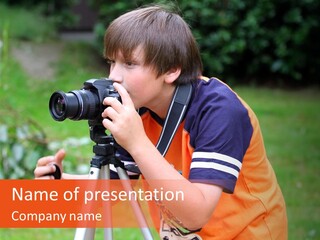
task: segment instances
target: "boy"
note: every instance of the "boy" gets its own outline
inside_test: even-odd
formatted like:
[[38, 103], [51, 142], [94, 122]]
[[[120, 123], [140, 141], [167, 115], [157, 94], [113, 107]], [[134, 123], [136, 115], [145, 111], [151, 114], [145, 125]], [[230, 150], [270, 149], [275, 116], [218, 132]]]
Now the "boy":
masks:
[[[138, 166], [144, 178], [152, 187], [174, 192], [183, 190], [184, 201], [164, 201], [160, 203], [164, 219], [160, 228], [160, 239], [287, 239], [287, 223], [284, 199], [271, 166], [267, 158], [258, 121], [249, 106], [241, 99], [225, 84], [215, 78], [208, 79], [201, 76], [202, 64], [196, 43], [188, 26], [180, 16], [160, 6], [150, 6], [126, 13], [113, 21], [106, 31], [104, 42], [105, 47], [104, 54], [110, 65], [110, 77], [114, 82], [114, 86], [120, 95], [123, 103], [112, 97], [105, 98], [103, 102], [107, 107], [102, 114], [104, 127], [110, 131], [119, 145], [123, 148], [121, 158], [127, 162], [134, 161]], [[188, 83], [192, 84], [192, 96], [185, 116], [164, 158], [155, 146], [160, 134], [163, 122], [166, 117], [176, 86]], [[59, 151], [55, 156], [40, 158], [35, 173], [35, 178], [49, 178], [43, 176], [56, 170], [50, 163], [54, 162], [61, 167], [65, 152]], [[62, 179], [80, 177], [63, 173]], [[177, 181], [180, 184], [169, 184]], [[140, 109], [140, 115], [135, 109]]]

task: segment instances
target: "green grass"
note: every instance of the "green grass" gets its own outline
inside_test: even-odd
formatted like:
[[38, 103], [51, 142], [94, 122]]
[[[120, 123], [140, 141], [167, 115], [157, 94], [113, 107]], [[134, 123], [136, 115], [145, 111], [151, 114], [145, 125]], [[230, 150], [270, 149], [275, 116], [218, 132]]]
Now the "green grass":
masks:
[[[74, 238], [75, 233], [76, 229], [44, 229], [38, 228], [40, 229], [8, 229], [0, 230], [0, 234], [1, 240], [19, 240], [23, 239], [42, 240], [56, 239], [63, 240], [69, 240]], [[126, 228], [128, 229], [113, 229], [113, 240], [123, 240], [125, 239], [130, 240], [139, 240], [143, 239], [143, 235], [139, 229]], [[103, 229], [96, 229], [95, 240], [103, 240]], [[152, 229], [151, 232], [153, 236], [157, 239], [156, 233], [154, 229]]]
[[[234, 88], [242, 98], [248, 102], [259, 118], [269, 158], [275, 170], [287, 204], [287, 208], [289, 224], [289, 240], [320, 239], [320, 196], [318, 184], [320, 180], [319, 170], [320, 166], [320, 89], [306, 89], [291, 91], [276, 89], [241, 87]], [[64, 50], [59, 62], [55, 66], [57, 75], [51, 79], [35, 79], [27, 75], [15, 59], [10, 56], [9, 52], [3, 51], [0, 57], [0, 100], [2, 108], [9, 105], [14, 109], [15, 121], [22, 122], [26, 119], [31, 118], [37, 122], [47, 135], [48, 141], [61, 141], [69, 137], [88, 137], [88, 127], [86, 121], [73, 121], [55, 122], [51, 117], [48, 111], [48, 100], [53, 91], [58, 90], [66, 91], [80, 89], [84, 81], [90, 78], [104, 76], [106, 70], [100, 67], [100, 63], [94, 60], [94, 52], [91, 47], [84, 44], [64, 44]], [[0, 239], [6, 240], [25, 239], [72, 239], [74, 235], [74, 229], [0, 229]], [[70, 169], [80, 163], [88, 164], [91, 155], [91, 144], [80, 148], [67, 148], [69, 155], [65, 162], [70, 163]], [[138, 229], [115, 229], [115, 239], [142, 239]], [[10, 16], [17, 16], [16, 11], [7, 16], [10, 30], [0, 25], [0, 36], [3, 41], [5, 35], [13, 32], [12, 28], [15, 24]], [[7, 44], [12, 48], [17, 47], [19, 42], [11, 39]], [[4, 12], [0, 4], [0, 17], [2, 21]], [[102, 239], [102, 233], [99, 229], [96, 239]], [[36, 26], [42, 29], [41, 20]], [[28, 22], [28, 18], [25, 14], [24, 22]]]

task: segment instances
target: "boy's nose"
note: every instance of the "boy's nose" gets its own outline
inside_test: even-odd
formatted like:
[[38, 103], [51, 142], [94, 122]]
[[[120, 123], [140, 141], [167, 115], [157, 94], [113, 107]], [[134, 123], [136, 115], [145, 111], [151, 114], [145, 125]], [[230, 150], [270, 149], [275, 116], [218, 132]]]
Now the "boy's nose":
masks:
[[110, 74], [109, 76], [109, 80], [110, 79], [114, 82], [120, 83], [124, 81], [123, 80], [122, 76], [117, 75], [119, 76], [114, 76]]
[[109, 79], [111, 79], [115, 82], [121, 83], [123, 79], [122, 75], [119, 73], [121, 73], [120, 69], [117, 65], [116, 63], [113, 67], [111, 67], [109, 75]]

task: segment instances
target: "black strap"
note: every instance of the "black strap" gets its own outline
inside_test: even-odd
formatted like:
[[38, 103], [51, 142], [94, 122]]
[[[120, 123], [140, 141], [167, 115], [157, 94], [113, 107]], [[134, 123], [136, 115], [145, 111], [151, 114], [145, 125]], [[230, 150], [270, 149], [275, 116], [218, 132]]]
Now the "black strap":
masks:
[[[162, 129], [158, 142], [156, 146], [160, 153], [165, 156], [168, 150], [174, 136], [179, 126], [183, 119], [192, 94], [192, 87], [191, 82], [190, 84], [178, 85], [175, 90], [174, 95], [169, 108], [168, 111], [163, 128]], [[140, 173], [137, 164], [126, 164], [126, 169], [131, 172]]]
[[179, 85], [177, 86], [167, 114], [165, 122], [159, 139], [156, 147], [163, 156], [165, 156], [175, 134], [178, 128], [184, 117], [190, 98], [191, 98], [192, 88], [191, 84], [184, 85]]

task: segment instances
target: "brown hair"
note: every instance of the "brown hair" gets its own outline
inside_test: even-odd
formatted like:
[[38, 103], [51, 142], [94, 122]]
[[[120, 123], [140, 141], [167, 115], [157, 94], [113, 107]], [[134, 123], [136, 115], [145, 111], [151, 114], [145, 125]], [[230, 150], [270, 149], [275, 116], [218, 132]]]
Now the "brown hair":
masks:
[[144, 65], [150, 66], [154, 68], [158, 76], [159, 76], [174, 68], [181, 68], [181, 74], [174, 84], [183, 84], [197, 79], [202, 74], [202, 63], [198, 47], [189, 27], [185, 21], [176, 13], [159, 5], [155, 5], [137, 9], [120, 16], [110, 24], [106, 31], [104, 39], [104, 57], [113, 59], [120, 51], [123, 55], [125, 59], [131, 59], [131, 55], [138, 46], [142, 46], [145, 55], [145, 59]]

